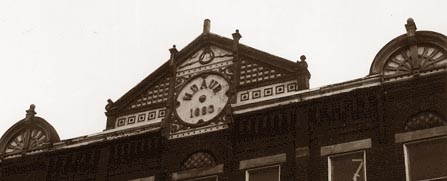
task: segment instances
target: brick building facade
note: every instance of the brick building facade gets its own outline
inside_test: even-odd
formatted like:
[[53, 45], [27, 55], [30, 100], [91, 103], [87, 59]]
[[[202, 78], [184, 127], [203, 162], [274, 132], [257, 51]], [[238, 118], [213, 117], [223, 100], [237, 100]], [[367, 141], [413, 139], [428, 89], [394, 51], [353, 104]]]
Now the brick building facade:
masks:
[[306, 57], [302, 56], [299, 61], [293, 62], [238, 43], [242, 35], [236, 30], [231, 39], [211, 33], [209, 20], [205, 20], [203, 33], [179, 52], [175, 47], [170, 49], [171, 56], [168, 61], [115, 102], [110, 100], [106, 106], [107, 126], [103, 132], [60, 141], [56, 130], [45, 120], [36, 116], [34, 104], [28, 110], [25, 118], [14, 125], [0, 139], [0, 180], [128, 180], [163, 181], [167, 180], [200, 181], [249, 181], [302, 180], [322, 181], [409, 180], [447, 180], [447, 39], [445, 35], [430, 31], [416, 31], [414, 20], [408, 19], [406, 26], [406, 33], [392, 40], [381, 49], [374, 59], [368, 76], [342, 83], [309, 89], [310, 73], [307, 68]]

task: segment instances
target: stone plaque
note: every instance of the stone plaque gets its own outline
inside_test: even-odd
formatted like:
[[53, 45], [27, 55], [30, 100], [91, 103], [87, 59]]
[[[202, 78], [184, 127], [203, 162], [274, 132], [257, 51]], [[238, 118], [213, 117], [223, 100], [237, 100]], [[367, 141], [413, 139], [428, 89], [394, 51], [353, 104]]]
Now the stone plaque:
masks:
[[229, 100], [229, 98], [227, 94], [229, 90], [229, 86], [228, 82], [225, 78], [220, 75], [212, 73], [206, 73], [191, 78], [180, 90], [177, 95], [176, 100], [176, 106], [175, 113], [178, 119], [189, 126], [198, 126], [206, 124], [210, 121], [218, 116], [223, 111]]

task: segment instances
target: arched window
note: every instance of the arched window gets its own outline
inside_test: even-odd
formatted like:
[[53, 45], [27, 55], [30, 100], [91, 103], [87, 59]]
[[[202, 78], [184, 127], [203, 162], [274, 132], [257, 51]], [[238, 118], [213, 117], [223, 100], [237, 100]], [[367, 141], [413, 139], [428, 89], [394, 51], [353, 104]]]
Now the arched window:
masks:
[[397, 37], [385, 45], [376, 55], [370, 69], [370, 75], [375, 74], [380, 74], [386, 76], [398, 76], [412, 73], [416, 73], [430, 71], [438, 69], [444, 69], [447, 65], [447, 37], [444, 35], [436, 32], [428, 31], [416, 31], [416, 26], [412, 18], [408, 19], [406, 26], [407, 33]]
[[445, 50], [437, 46], [428, 44], [426, 45], [421, 45], [417, 46], [416, 50], [418, 59], [416, 62], [412, 62], [411, 51], [411, 46], [405, 47], [395, 52], [386, 62], [383, 68], [383, 75], [402, 74], [411, 73], [411, 71], [417, 67], [421, 71], [433, 69], [437, 67], [441, 67], [447, 65], [447, 54]]
[[56, 142], [60, 140], [58, 135], [54, 128], [46, 121], [39, 117], [35, 117], [36, 112], [34, 111], [35, 107], [34, 105], [31, 105], [29, 110], [27, 110], [26, 118], [18, 122], [11, 127], [7, 131], [0, 140], [0, 154], [11, 154], [18, 153], [30, 150], [38, 149], [44, 147], [46, 144]]

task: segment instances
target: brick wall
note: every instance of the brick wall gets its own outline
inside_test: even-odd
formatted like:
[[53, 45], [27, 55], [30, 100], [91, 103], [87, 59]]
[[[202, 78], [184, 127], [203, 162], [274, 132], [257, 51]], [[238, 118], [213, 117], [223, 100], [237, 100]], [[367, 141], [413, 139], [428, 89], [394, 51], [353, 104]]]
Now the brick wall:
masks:
[[[97, 179], [124, 180], [155, 175], [157, 180], [169, 180], [173, 172], [181, 171], [181, 163], [193, 153], [205, 150], [215, 157], [217, 164], [224, 164], [224, 172], [219, 175], [220, 180], [237, 181], [244, 180], [246, 170], [240, 170], [238, 161], [283, 153], [287, 155], [286, 161], [281, 164], [281, 180], [301, 180], [324, 181], [328, 179], [328, 165], [327, 156], [320, 156], [320, 147], [370, 138], [373, 146], [366, 150], [368, 180], [402, 180], [406, 177], [402, 143], [395, 143], [394, 134], [404, 132], [405, 123], [410, 117], [423, 111], [435, 112], [443, 118], [446, 118], [446, 73], [425, 77], [413, 78], [408, 80], [382, 84], [374, 87], [358, 89], [353, 91], [293, 104], [235, 116], [235, 120], [229, 129], [172, 140], [161, 137], [160, 132], [155, 132], [59, 151], [5, 160], [0, 163], [1, 169], [0, 176], [2, 180], [22, 180], [31, 177], [37, 180], [80, 180]], [[304, 148], [308, 150], [307, 155], [297, 157], [296, 148]]]

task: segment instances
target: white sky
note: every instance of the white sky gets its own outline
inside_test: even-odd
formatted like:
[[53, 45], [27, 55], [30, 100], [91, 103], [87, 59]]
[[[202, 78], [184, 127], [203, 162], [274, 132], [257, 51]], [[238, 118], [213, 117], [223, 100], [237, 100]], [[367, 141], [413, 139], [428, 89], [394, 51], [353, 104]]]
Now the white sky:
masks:
[[169, 58], [169, 49], [175, 43], [179, 51], [201, 33], [203, 20], [207, 18], [211, 19], [211, 31], [230, 38], [235, 29], [239, 29], [242, 36], [241, 43], [294, 61], [302, 54], [306, 55], [312, 77], [311, 88], [349, 80], [366, 76], [376, 53], [389, 41], [405, 32], [404, 24], [409, 16], [414, 18], [419, 30], [430, 30], [447, 34], [447, 1], [438, 0], [362, 1], [357, 0], [319, 1], [301, 0], [279, 1], [248, 1], [229, 0], [212, 1], [208, 0], [168, 1], [122, 0], [31, 0], [27, 1], [13, 0], [1, 0], [0, 8], [0, 135], [12, 125], [25, 117], [25, 111], [31, 103], [36, 104], [36, 112], [54, 126], [62, 139], [80, 136], [102, 131], [105, 127], [106, 120], [104, 107], [108, 98], [116, 100], [148, 75]]

